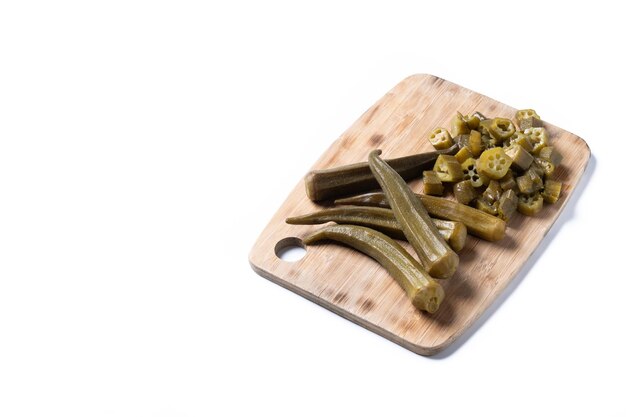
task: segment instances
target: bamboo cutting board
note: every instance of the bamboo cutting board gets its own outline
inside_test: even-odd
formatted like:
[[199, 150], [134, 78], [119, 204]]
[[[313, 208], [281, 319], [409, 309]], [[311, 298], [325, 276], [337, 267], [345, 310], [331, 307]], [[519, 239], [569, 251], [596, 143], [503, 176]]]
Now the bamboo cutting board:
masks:
[[[476, 321], [513, 279], [539, 244], [564, 208], [588, 163], [590, 151], [583, 139], [545, 122], [551, 142], [564, 155], [562, 165], [558, 168], [554, 178], [564, 183], [561, 199], [554, 205], [547, 204], [537, 217], [525, 217], [518, 213], [508, 225], [505, 239], [497, 242], [488, 242], [469, 236], [466, 246], [459, 254], [460, 264], [456, 274], [448, 280], [439, 281], [445, 289], [446, 297], [438, 311], [432, 315], [418, 311], [413, 307], [398, 284], [372, 259], [349, 248], [334, 244], [321, 244], [306, 248], [306, 255], [298, 262], [286, 262], [276, 255], [284, 246], [301, 245], [301, 237], [323, 226], [286, 225], [285, 218], [312, 212], [323, 207], [307, 199], [302, 179], [260, 235], [249, 256], [251, 267], [262, 276], [418, 354], [433, 355], [446, 348]], [[449, 128], [451, 118], [457, 110], [464, 114], [480, 111], [488, 117], [502, 116], [513, 119], [516, 110], [492, 99], [432, 75], [415, 75], [404, 79], [369, 109], [331, 145], [311, 169], [322, 169], [366, 160], [371, 149], [381, 149], [383, 158], [392, 158], [433, 149], [426, 137], [437, 126]], [[422, 191], [421, 180], [416, 180], [409, 183], [416, 192]], [[415, 254], [406, 243], [402, 243], [410, 253]]]

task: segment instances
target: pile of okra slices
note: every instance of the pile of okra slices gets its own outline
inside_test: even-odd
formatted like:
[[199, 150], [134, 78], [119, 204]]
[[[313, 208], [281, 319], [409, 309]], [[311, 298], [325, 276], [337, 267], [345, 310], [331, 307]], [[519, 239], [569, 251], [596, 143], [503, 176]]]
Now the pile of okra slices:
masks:
[[562, 183], [552, 179], [555, 169], [561, 161], [562, 155], [550, 144], [548, 132], [542, 125], [540, 118], [533, 109], [518, 110], [516, 114], [517, 127], [510, 119], [497, 117], [490, 120], [477, 111], [470, 116], [464, 116], [459, 113], [453, 118], [450, 131], [443, 128], [435, 128], [428, 138], [436, 150], [446, 149], [457, 143], [460, 149], [455, 155], [441, 155], [437, 160], [433, 169], [423, 172], [424, 193], [430, 195], [442, 195], [445, 183], [452, 183], [455, 198], [459, 203], [471, 205], [480, 210], [508, 221], [516, 211], [529, 216], [536, 215], [543, 207], [544, 202], [553, 204], [560, 198]]
[[[318, 201], [345, 196], [334, 200], [335, 206], [287, 219], [288, 224], [330, 224], [303, 237], [303, 244], [310, 245], [328, 241], [338, 242], [358, 250], [378, 261], [400, 285], [415, 308], [432, 314], [438, 310], [446, 294], [437, 280], [452, 278], [459, 264], [458, 252], [464, 247], [468, 233], [484, 240], [495, 241], [504, 238], [507, 223], [516, 211], [526, 215], [536, 215], [545, 202], [554, 203], [560, 197], [561, 183], [551, 179], [562, 157], [549, 142], [548, 134], [535, 111], [529, 109], [516, 112], [517, 127], [512, 120], [498, 117], [489, 119], [478, 112], [465, 116], [457, 112], [452, 121], [451, 130], [436, 127], [428, 137], [437, 151], [386, 160], [382, 159], [378, 150], [372, 150], [366, 162], [310, 172], [305, 178], [306, 191], [311, 200]], [[405, 181], [423, 174], [424, 194], [415, 194]], [[445, 183], [451, 183], [456, 201], [442, 197]], [[417, 256], [412, 255], [394, 239], [407, 240]], [[376, 187], [382, 191], [353, 195]]]

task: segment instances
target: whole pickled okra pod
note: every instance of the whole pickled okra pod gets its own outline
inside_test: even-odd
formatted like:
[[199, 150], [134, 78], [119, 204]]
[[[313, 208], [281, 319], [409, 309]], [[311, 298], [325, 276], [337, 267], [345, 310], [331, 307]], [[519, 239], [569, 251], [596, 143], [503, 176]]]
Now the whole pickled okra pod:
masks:
[[459, 260], [458, 256], [448, 245], [438, 232], [422, 203], [411, 190], [399, 174], [388, 164], [380, 158], [380, 151], [371, 151], [368, 160], [371, 170], [387, 198], [390, 206], [407, 239], [414, 249], [427, 272], [435, 278], [448, 278], [452, 276], [458, 266]]
[[[505, 236], [506, 224], [503, 220], [471, 207], [443, 198], [416, 194], [420, 199], [428, 212], [431, 216], [463, 223], [467, 227], [468, 233], [489, 241], [494, 241], [502, 239]], [[384, 194], [380, 192], [375, 192], [357, 196], [335, 200], [335, 204], [362, 205], [382, 207], [389, 207], [389, 204]]]
[[[378, 184], [371, 171], [367, 162], [362, 162], [333, 168], [310, 171], [305, 177], [305, 187], [307, 195], [312, 201], [321, 201], [359, 193], [378, 188]], [[425, 170], [432, 169], [435, 161], [440, 154], [454, 154], [458, 149], [456, 145], [448, 149], [439, 151], [415, 154], [387, 160], [390, 166], [398, 172], [400, 176], [406, 180], [417, 178]]]
[[311, 245], [324, 240], [333, 240], [347, 245], [373, 258], [384, 267], [402, 288], [416, 308], [434, 314], [438, 309], [444, 297], [444, 290], [404, 248], [388, 236], [369, 228], [353, 225], [332, 225], [314, 232], [303, 239], [304, 245]]
[[[407, 240], [402, 230], [392, 211], [387, 208], [363, 206], [341, 206], [321, 210], [300, 216], [290, 217], [286, 219], [286, 223], [302, 225], [319, 224], [330, 222], [334, 222], [340, 224], [350, 224], [368, 227], [379, 231], [393, 238]], [[459, 252], [464, 246], [466, 241], [467, 229], [463, 223], [437, 219], [431, 219], [441, 235], [454, 251]]]

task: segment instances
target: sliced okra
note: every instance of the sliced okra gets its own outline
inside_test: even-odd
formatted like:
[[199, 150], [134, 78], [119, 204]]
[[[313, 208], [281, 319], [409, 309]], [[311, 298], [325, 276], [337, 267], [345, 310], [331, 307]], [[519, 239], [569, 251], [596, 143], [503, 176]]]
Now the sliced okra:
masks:
[[518, 171], [524, 171], [528, 169], [533, 161], [533, 156], [517, 143], [514, 143], [505, 149], [505, 153], [511, 158], [512, 162], [512, 168]]
[[515, 117], [518, 122], [521, 122], [522, 120], [527, 119], [533, 117], [539, 120], [541, 119], [539, 115], [537, 114], [535, 110], [531, 109], [521, 109], [516, 112]]
[[518, 199], [518, 203], [517, 210], [521, 213], [528, 216], [533, 216], [537, 214], [541, 210], [543, 206], [543, 197], [538, 193], [534, 193], [529, 195], [520, 195]]
[[493, 148], [497, 146], [496, 140], [490, 136], [488, 135], [481, 135], [481, 148], [484, 149], [489, 149]]
[[499, 182], [501, 187], [503, 191], [511, 190], [516, 188], [516, 182], [512, 170], [509, 169], [505, 175], [505, 176], [500, 179]]
[[527, 173], [528, 176], [531, 180], [533, 184], [533, 191], [537, 191], [542, 190], [544, 186], [542, 177], [541, 173], [535, 170], [528, 170]]
[[453, 118], [451, 122], [451, 130], [450, 132], [453, 137], [463, 134], [467, 134], [470, 130], [468, 126], [461, 113], [457, 112]]
[[459, 203], [464, 204], [468, 204], [476, 198], [476, 193], [475, 189], [471, 183], [471, 180], [464, 180], [457, 183], [453, 186], [453, 191], [455, 198]]
[[467, 125], [469, 129], [477, 129], [481, 120], [478, 115], [477, 112], [471, 115], [467, 115], [463, 118]]
[[430, 170], [423, 172], [423, 183], [424, 193], [428, 195], [435, 195], [439, 196], [443, 195], [444, 187], [442, 182], [438, 175], [434, 171]]
[[534, 162], [543, 170], [543, 174], [545, 178], [550, 178], [553, 176], [555, 169], [555, 165], [551, 162], [542, 158], [540, 158], [536, 157], [535, 159], [534, 157]]
[[463, 175], [464, 180], [470, 180], [472, 186], [476, 188], [481, 187], [489, 181], [484, 175], [479, 173], [477, 167], [477, 161], [473, 158], [468, 158], [462, 165]]
[[480, 122], [477, 130], [481, 133], [481, 135], [487, 136], [491, 136], [491, 131], [490, 133], [489, 127], [491, 123], [492, 119], [485, 119]]
[[440, 150], [450, 148], [453, 144], [452, 138], [449, 132], [445, 128], [438, 127], [431, 132], [429, 136], [429, 140], [435, 149]]
[[543, 125], [540, 119], [539, 119], [535, 117], [529, 117], [519, 121], [519, 124], [520, 130], [524, 130], [530, 128], [538, 127], [542, 127]]
[[472, 157], [473, 156], [471, 151], [470, 150], [467, 146], [464, 146], [454, 155], [458, 162], [461, 164], [467, 160], [467, 159]]
[[546, 180], [544, 185], [544, 189], [542, 193], [544, 200], [548, 203], [555, 203], [559, 198], [561, 193], [562, 187], [562, 183], [558, 181], [550, 180]]
[[498, 202], [497, 208], [498, 216], [506, 222], [509, 222], [514, 213], [517, 211], [518, 203], [518, 197], [512, 189], [510, 189], [502, 193]]
[[520, 193], [528, 195], [534, 192], [534, 184], [532, 180], [527, 173], [524, 174], [516, 178], [516, 183]]
[[531, 172], [529, 171], [534, 171], [538, 176], [542, 177], [544, 174], [543, 168], [537, 164], [535, 160], [533, 158], [533, 161], [530, 166], [527, 170], [526, 173]]
[[463, 178], [463, 171], [461, 165], [455, 157], [451, 155], [440, 155], [437, 159], [433, 168], [433, 171], [438, 175], [442, 182], [457, 182]]
[[468, 148], [471, 153], [475, 158], [480, 156], [483, 150], [482, 136], [479, 131], [475, 130], [471, 130], [468, 141]]
[[529, 137], [525, 134], [522, 132], [517, 131], [519, 132], [516, 132], [510, 137], [508, 143], [510, 147], [514, 144], [519, 144], [522, 148], [528, 152], [531, 152], [533, 147]]
[[484, 198], [480, 197], [476, 200], [475, 204], [475, 208], [479, 210], [489, 214], [493, 216], [497, 216], [498, 214], [497, 208], [493, 205], [488, 202], [484, 199]]
[[529, 128], [524, 130], [524, 134], [529, 138], [532, 148], [530, 152], [534, 155], [538, 155], [541, 149], [549, 145], [549, 136], [547, 131], [542, 127], [537, 127], [533, 128]]
[[546, 146], [539, 151], [539, 157], [546, 160], [551, 162], [554, 166], [558, 166], [562, 160], [562, 155], [556, 150], [554, 146]]
[[478, 171], [492, 179], [499, 179], [503, 177], [509, 169], [512, 162], [511, 158], [507, 155], [501, 147], [496, 147], [494, 148], [485, 150], [481, 155], [478, 161]]
[[509, 138], [514, 134], [516, 130], [515, 126], [511, 120], [504, 118], [498, 118], [491, 119], [491, 122], [488, 127], [488, 129], [494, 139], [496, 139], [497, 143], [502, 143], [502, 141]]
[[479, 111], [475, 111], [472, 115], [472, 117], [476, 117], [477, 118], [481, 121], [485, 120], [488, 118], [485, 116], [480, 112]]
[[502, 189], [498, 180], [492, 180], [484, 191], [482, 196], [485, 201], [492, 205], [499, 200], [502, 193]]
[[463, 147], [468, 147], [469, 141], [469, 134], [463, 134], [456, 136], [453, 138], [454, 142], [458, 145], [459, 149]]

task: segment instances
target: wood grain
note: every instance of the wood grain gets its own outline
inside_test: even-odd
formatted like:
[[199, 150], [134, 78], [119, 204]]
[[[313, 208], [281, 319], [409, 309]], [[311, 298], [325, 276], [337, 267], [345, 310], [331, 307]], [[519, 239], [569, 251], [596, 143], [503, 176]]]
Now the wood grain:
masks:
[[[296, 262], [284, 262], [275, 253], [286, 245], [301, 244], [300, 239], [310, 232], [324, 226], [308, 226], [288, 225], [283, 221], [287, 217], [308, 213], [321, 208], [306, 197], [303, 179], [297, 185], [260, 235], [249, 256], [250, 265], [260, 275], [418, 354], [432, 355], [446, 348], [473, 324], [514, 278], [544, 237], [563, 209], [587, 166], [590, 151], [585, 141], [573, 134], [545, 122], [552, 142], [564, 156], [563, 162], [556, 172], [556, 179], [564, 182], [562, 198], [554, 205], [546, 204], [538, 217], [515, 216], [509, 225], [504, 240], [491, 243], [469, 236], [467, 244], [460, 254], [460, 265], [454, 277], [441, 281], [447, 296], [438, 312], [432, 315], [415, 310], [397, 283], [372, 259], [348, 248], [332, 244], [308, 247], [305, 257]], [[502, 103], [435, 76], [419, 74], [404, 79], [369, 109], [331, 145], [311, 169], [320, 169], [367, 160], [368, 153], [373, 149], [382, 149], [384, 158], [398, 157], [411, 153], [433, 150], [426, 136], [436, 126], [448, 127], [452, 116], [457, 110], [464, 114], [479, 111], [488, 116], [513, 117], [516, 110]], [[409, 183], [415, 191], [421, 192], [420, 179]], [[404, 242], [408, 252], [415, 253]]]

